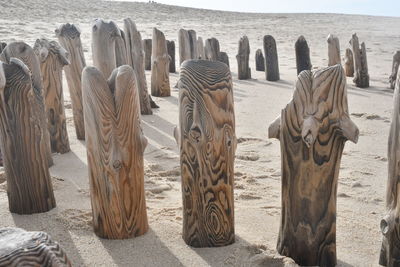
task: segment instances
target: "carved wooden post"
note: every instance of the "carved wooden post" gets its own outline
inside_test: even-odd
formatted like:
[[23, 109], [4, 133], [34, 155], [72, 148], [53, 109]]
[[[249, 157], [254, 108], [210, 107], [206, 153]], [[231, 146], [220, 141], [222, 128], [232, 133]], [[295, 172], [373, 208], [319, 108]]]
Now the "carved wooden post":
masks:
[[144, 65], [145, 59], [142, 40], [141, 35], [136, 26], [134, 22], [129, 18], [124, 19], [124, 25], [126, 41], [126, 45], [129, 57], [128, 61], [133, 68], [135, 73], [136, 79], [136, 87], [139, 92], [139, 96], [140, 104], [141, 114], [149, 115], [153, 114], [152, 113], [150, 101], [151, 101], [148, 91]]
[[14, 228], [9, 227], [5, 228], [0, 228], [0, 266], [34, 266], [59, 267], [72, 266], [64, 251], [57, 242], [54, 242], [48, 234], [44, 232], [28, 232], [20, 228]]
[[400, 50], [397, 50], [393, 56], [392, 68], [392, 72], [389, 78], [389, 82], [390, 86], [391, 89], [395, 89], [395, 86], [397, 74], [400, 64]]
[[31, 72], [32, 79], [34, 92], [37, 99], [36, 103], [39, 105], [37, 109], [38, 114], [37, 115], [40, 120], [42, 129], [46, 129], [40, 133], [44, 135], [41, 139], [45, 144], [46, 149], [47, 153], [44, 155], [47, 157], [48, 165], [49, 167], [53, 165], [53, 161], [51, 151], [49, 132], [47, 131], [47, 118], [45, 111], [42, 77], [41, 76], [39, 59], [35, 54], [32, 48], [27, 44], [23, 42], [12, 42], [7, 45], [0, 56], [0, 60], [7, 63], [10, 63], [11, 58], [16, 58], [21, 60], [28, 68]]
[[198, 59], [205, 59], [204, 48], [203, 40], [202, 37], [198, 37], [197, 42], [197, 51]]
[[43, 39], [37, 39], [34, 46], [34, 50], [40, 61], [40, 65], [43, 82], [43, 91], [45, 103], [45, 108], [47, 116], [47, 124], [49, 133], [52, 152], [62, 153], [61, 154], [69, 152], [70, 148], [66, 124], [66, 119], [64, 107], [64, 103], [62, 81], [62, 73], [63, 67], [70, 64], [68, 57], [68, 52], [55, 41], [51, 41], [41, 38]]
[[256, 71], [265, 71], [265, 63], [263, 53], [261, 49], [257, 49], [255, 56], [256, 67]]
[[135, 84], [134, 72], [130, 66], [124, 65], [114, 70], [108, 81], [104, 77], [95, 67], [86, 67], [83, 72], [82, 79], [87, 150], [93, 220], [94, 233], [102, 238], [119, 239], [142, 235], [148, 230], [148, 225], [145, 200], [144, 185], [144, 172], [143, 153], [148, 141], [143, 135], [140, 122], [139, 98]]
[[170, 73], [174, 73], [176, 72], [175, 61], [175, 43], [176, 42], [167, 40], [167, 46], [168, 54], [170, 58], [169, 67], [169, 71]]
[[340, 45], [338, 37], [335, 36], [331, 34], [329, 34], [327, 38], [328, 48], [328, 66], [332, 66], [337, 64], [341, 64], [340, 49]]
[[311, 266], [335, 266], [337, 262], [336, 253], [336, 195], [341, 156], [346, 140], [357, 143], [359, 132], [357, 127], [350, 119], [348, 110], [345, 74], [340, 64], [312, 72], [307, 70], [300, 73], [294, 92], [293, 99], [282, 111], [281, 116], [272, 123], [269, 128], [269, 137], [279, 139], [281, 144], [282, 174], [282, 210], [280, 230], [278, 238], [277, 250], [281, 254], [292, 258], [300, 265]]
[[144, 39], [143, 42], [144, 51], [145, 63], [145, 70], [151, 70], [151, 62], [152, 44], [152, 39]]
[[[228, 67], [223, 63], [201, 60], [191, 60], [185, 62], [181, 67], [179, 86], [179, 101], [180, 109], [179, 116], [180, 134], [176, 134], [180, 145], [180, 154], [183, 202], [183, 239], [188, 245], [196, 247], [212, 247], [229, 245], [235, 241], [234, 228], [234, 196], [233, 192], [234, 178], [234, 162], [236, 146], [234, 107], [231, 75]], [[209, 74], [206, 78], [205, 73]]]
[[364, 88], [369, 87], [369, 78], [367, 61], [366, 50], [364, 42], [360, 44], [362, 45], [360, 50], [359, 42], [358, 38], [356, 34], [353, 34], [350, 43], [352, 47], [353, 51], [355, 69], [354, 70], [354, 77], [353, 81], [357, 87]]
[[385, 266], [398, 266], [400, 261], [400, 224], [398, 219], [400, 216], [400, 183], [400, 133], [399, 131], [400, 127], [400, 70], [397, 74], [394, 95], [394, 106], [388, 141], [388, 176], [387, 189], [386, 206], [388, 211], [386, 216], [381, 221], [380, 225], [383, 236], [382, 246], [380, 254], [379, 264]]
[[151, 85], [151, 93], [153, 96], [157, 96], [161, 97], [170, 96], [169, 71], [169, 58], [167, 50], [167, 46], [164, 34], [156, 28], [153, 28], [152, 53], [152, 62]]
[[86, 66], [80, 35], [80, 30], [73, 24], [66, 23], [60, 26], [55, 32], [58, 38], [60, 45], [68, 51], [70, 64], [64, 67], [67, 82], [70, 94], [76, 135], [78, 140], [84, 140], [85, 136], [83, 113], [82, 97], [81, 76], [83, 68]]
[[312, 67], [310, 57], [310, 52], [306, 39], [301, 35], [298, 39], [295, 44], [296, 58], [297, 70], [297, 74], [304, 70], [311, 70]]
[[345, 71], [347, 77], [353, 77], [354, 75], [354, 67], [353, 54], [351, 49], [349, 48], [347, 48], [345, 54], [345, 60], [344, 58], [345, 63], [344, 67]]
[[[56, 206], [49, 172], [47, 143], [45, 139], [45, 132], [47, 132], [47, 126], [43, 121], [43, 107], [42, 98], [38, 97], [39, 90], [35, 87], [35, 78], [31, 76], [30, 71], [26, 65], [20, 60], [15, 58], [11, 58], [8, 64], [0, 62], [0, 126], [1, 150], [4, 156], [4, 163], [7, 180], [7, 192], [9, 203], [9, 208], [11, 212], [21, 214], [29, 214], [49, 211]], [[27, 48], [27, 46], [18, 46], [23, 47]]]
[[238, 53], [236, 56], [237, 61], [238, 65], [238, 79], [241, 80], [246, 79], [250, 79], [251, 77], [251, 70], [249, 66], [249, 60], [250, 50], [249, 41], [247, 36], [243, 36], [239, 41]]
[[197, 38], [196, 32], [193, 30], [189, 30], [188, 33], [189, 37], [190, 51], [190, 58], [193, 59], [198, 59]]
[[189, 34], [187, 30], [181, 29], [180, 29], [178, 33], [179, 45], [179, 62], [180, 66], [185, 60], [187, 60], [191, 59], [191, 52]]
[[266, 80], [271, 81], [278, 81], [280, 78], [279, 67], [277, 49], [275, 39], [270, 35], [265, 35], [263, 39], [264, 50], [265, 58], [265, 68]]
[[220, 52], [220, 48], [219, 41], [215, 38], [209, 38], [211, 39], [206, 39], [205, 44], [204, 53], [205, 51], [205, 59], [213, 61], [218, 61], [219, 54]]
[[126, 43], [126, 39], [125, 34], [123, 30], [119, 29], [121, 37], [116, 37], [115, 42], [115, 48], [116, 62], [116, 66], [118, 67], [124, 65], [129, 65], [128, 58]]
[[226, 64], [229, 68], [230, 67], [229, 60], [229, 58], [226, 52], [219, 52], [218, 58], [218, 62], [219, 61]]

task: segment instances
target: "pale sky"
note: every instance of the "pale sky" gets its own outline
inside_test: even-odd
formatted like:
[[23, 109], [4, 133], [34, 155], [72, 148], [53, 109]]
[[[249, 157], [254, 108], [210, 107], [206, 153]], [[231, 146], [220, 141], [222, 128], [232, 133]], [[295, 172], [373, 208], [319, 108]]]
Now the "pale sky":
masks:
[[[200, 8], [234, 11], [270, 13], [291, 13], [295, 12], [302, 13], [334, 13], [357, 14], [389, 16], [400, 16], [400, 0], [238, 0], [156, 0], [156, 2], [166, 4]], [[148, 2], [148, 0], [138, 0], [141, 2]], [[395, 27], [400, 27], [400, 25], [392, 25]]]

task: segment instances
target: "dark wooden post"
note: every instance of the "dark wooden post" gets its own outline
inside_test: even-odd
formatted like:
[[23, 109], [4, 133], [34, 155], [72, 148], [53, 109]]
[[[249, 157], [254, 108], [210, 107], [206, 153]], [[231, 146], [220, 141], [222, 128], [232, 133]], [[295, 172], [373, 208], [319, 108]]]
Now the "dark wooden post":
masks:
[[226, 52], [219, 52], [218, 58], [218, 62], [219, 61], [226, 64], [229, 68], [230, 67], [229, 60], [229, 58]]
[[251, 70], [249, 66], [249, 62], [250, 48], [249, 41], [247, 36], [244, 36], [239, 40], [238, 53], [236, 57], [238, 64], [238, 79], [241, 80], [246, 79], [250, 79], [251, 77]]
[[365, 43], [361, 43], [361, 50], [359, 44], [359, 40], [356, 34], [353, 34], [350, 43], [353, 49], [354, 63], [355, 68], [354, 69], [354, 77], [353, 81], [357, 87], [364, 88], [370, 87], [369, 86], [369, 78], [366, 52]]
[[345, 71], [347, 77], [353, 77], [354, 75], [354, 67], [353, 54], [351, 49], [349, 48], [347, 48], [345, 54], [345, 60], [344, 58], [345, 63], [344, 67]]
[[176, 42], [167, 40], [167, 46], [168, 54], [170, 58], [169, 67], [169, 71], [170, 73], [174, 73], [176, 72], [175, 61], [175, 43]]
[[263, 39], [264, 48], [265, 60], [265, 68], [266, 80], [271, 81], [278, 81], [280, 78], [279, 67], [277, 49], [275, 39], [270, 35], [266, 35]]
[[152, 44], [152, 39], [144, 39], [143, 42], [144, 51], [145, 63], [145, 70], [151, 70], [151, 62]]
[[328, 66], [332, 66], [337, 64], [341, 64], [340, 49], [340, 45], [338, 37], [331, 34], [329, 34], [327, 38], [328, 48]]
[[263, 53], [261, 49], [257, 49], [255, 56], [256, 67], [256, 71], [265, 71], [265, 63]]
[[305, 38], [301, 35], [296, 42], [295, 45], [296, 56], [297, 74], [304, 70], [311, 70], [312, 67], [310, 57], [310, 51], [309, 47]]
[[392, 69], [391, 76], [390, 74], [389, 81], [390, 87], [391, 89], [395, 89], [395, 86], [397, 74], [400, 64], [400, 50], [399, 50], [395, 52], [393, 56]]
[[193, 59], [198, 59], [197, 42], [197, 36], [196, 31], [192, 30], [189, 30], [188, 32], [190, 48], [190, 58]]
[[167, 48], [166, 40], [164, 34], [156, 28], [153, 28], [152, 51], [152, 63], [151, 86], [151, 95], [161, 97], [170, 96], [169, 71], [169, 58]]

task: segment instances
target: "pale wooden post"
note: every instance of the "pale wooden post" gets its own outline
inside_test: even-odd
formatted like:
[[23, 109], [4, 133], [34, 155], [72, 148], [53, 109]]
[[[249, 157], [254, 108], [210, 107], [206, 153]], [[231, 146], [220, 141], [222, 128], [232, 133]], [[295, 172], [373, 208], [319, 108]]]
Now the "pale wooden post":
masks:
[[168, 56], [166, 40], [164, 34], [156, 28], [153, 28], [152, 51], [152, 57], [151, 90], [151, 95], [161, 97], [170, 96], [169, 71], [169, 56]]
[[341, 64], [340, 49], [340, 45], [338, 37], [331, 34], [329, 34], [327, 38], [328, 48], [328, 66], [332, 66], [337, 64]]
[[353, 34], [350, 43], [352, 47], [353, 51], [354, 61], [354, 77], [353, 81], [357, 87], [364, 88], [370, 87], [369, 86], [369, 78], [366, 52], [365, 43], [361, 43], [361, 49], [359, 44], [359, 40], [356, 34]]
[[353, 54], [351, 49], [349, 48], [347, 48], [345, 53], [345, 57], [344, 61], [345, 65], [344, 66], [345, 72], [347, 77], [353, 77], [354, 75], [354, 67]]
[[209, 38], [211, 39], [207, 39], [206, 38], [204, 51], [205, 55], [205, 59], [213, 61], [218, 61], [218, 59], [220, 51], [220, 47], [219, 42], [216, 38]]
[[389, 81], [390, 87], [391, 89], [395, 89], [395, 86], [397, 74], [400, 64], [400, 50], [399, 50], [395, 52], [393, 56], [392, 69], [391, 76], [390, 74]]
[[179, 47], [179, 65], [180, 65], [186, 60], [192, 59], [191, 58], [190, 39], [188, 31], [184, 29], [180, 29], [178, 33]]
[[239, 80], [250, 79], [251, 77], [251, 70], [249, 66], [250, 47], [248, 37], [244, 36], [239, 40], [238, 53], [236, 56], [237, 61], [238, 65], [238, 78]]

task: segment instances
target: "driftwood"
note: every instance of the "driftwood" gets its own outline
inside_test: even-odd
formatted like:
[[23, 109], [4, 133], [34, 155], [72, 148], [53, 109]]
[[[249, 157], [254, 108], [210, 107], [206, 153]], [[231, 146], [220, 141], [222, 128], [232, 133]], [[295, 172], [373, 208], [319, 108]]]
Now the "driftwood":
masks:
[[140, 122], [139, 98], [135, 84], [134, 72], [130, 66], [124, 65], [114, 70], [108, 81], [103, 76], [95, 67], [86, 67], [83, 72], [82, 78], [86, 139], [93, 219], [93, 225], [95, 233], [102, 238], [119, 239], [142, 235], [148, 230], [148, 225], [145, 200], [144, 185], [144, 170], [143, 153], [148, 141], [143, 135]]
[[392, 68], [392, 72], [389, 78], [389, 82], [390, 86], [391, 89], [395, 89], [395, 86], [397, 74], [400, 64], [400, 50], [397, 50], [393, 56]]
[[121, 37], [116, 37], [115, 42], [115, 48], [116, 62], [116, 66], [119, 67], [120, 66], [129, 64], [128, 59], [127, 49], [126, 44], [126, 39], [125, 34], [123, 30], [119, 29]]
[[340, 49], [340, 45], [338, 37], [335, 36], [331, 34], [329, 34], [327, 38], [328, 48], [328, 66], [332, 66], [337, 64], [341, 64]]
[[249, 66], [250, 47], [248, 37], [244, 36], [240, 38], [238, 48], [238, 53], [236, 56], [237, 61], [238, 65], [238, 78], [239, 80], [250, 79], [251, 77], [251, 70]]
[[19, 228], [14, 228], [9, 227], [5, 228], [0, 228], [0, 266], [16, 267], [21, 266], [61, 267], [72, 266], [66, 254], [57, 242], [54, 242], [48, 234], [44, 232], [29, 232]]
[[198, 59], [205, 59], [204, 46], [203, 40], [202, 37], [198, 37], [197, 42], [197, 51]]
[[296, 42], [295, 45], [296, 56], [297, 74], [298, 74], [304, 70], [311, 70], [312, 66], [310, 58], [310, 50], [306, 40], [304, 36], [300, 36]]
[[70, 148], [66, 124], [66, 119], [64, 107], [64, 102], [62, 80], [62, 73], [63, 67], [70, 64], [68, 57], [68, 52], [55, 41], [50, 41], [43, 38], [41, 39], [37, 39], [33, 48], [40, 61], [40, 67], [43, 80], [43, 91], [45, 103], [45, 109], [47, 116], [47, 123], [50, 136], [50, 141], [52, 152], [62, 153], [61, 154], [69, 152]]
[[187, 60], [191, 59], [191, 53], [190, 40], [189, 33], [188, 31], [184, 29], [180, 29], [178, 33], [179, 47], [179, 62], [180, 66], [185, 60]]
[[352, 122], [349, 116], [347, 101], [346, 80], [345, 74], [341, 65], [336, 65], [312, 72], [307, 70], [300, 73], [294, 92], [293, 99], [282, 111], [281, 116], [273, 122], [269, 128], [269, 137], [279, 139], [281, 144], [282, 174], [282, 210], [280, 230], [278, 238], [277, 250], [281, 254], [292, 258], [301, 266], [335, 266], [337, 262], [336, 253], [336, 196], [341, 156], [346, 140], [357, 143], [359, 132], [357, 126]]
[[265, 71], [265, 61], [262, 50], [258, 48], [255, 54], [256, 71]]
[[219, 52], [218, 58], [218, 62], [219, 61], [226, 64], [229, 68], [230, 67], [229, 60], [229, 58], [226, 52]]
[[140, 108], [141, 114], [150, 115], [152, 114], [151, 105], [150, 101], [151, 101], [148, 90], [145, 72], [145, 57], [144, 53], [142, 40], [140, 32], [138, 31], [134, 22], [129, 18], [124, 19], [124, 26], [126, 42], [126, 48], [128, 52], [128, 62], [133, 68], [135, 73], [136, 81], [136, 87], [139, 92]]
[[189, 30], [188, 33], [189, 37], [190, 51], [190, 58], [193, 59], [198, 59], [197, 42], [197, 36], [195, 31], [193, 30]]
[[143, 42], [144, 53], [145, 61], [145, 70], [151, 70], [151, 62], [152, 44], [152, 39], [144, 39]]
[[220, 51], [220, 47], [219, 42], [216, 38], [209, 38], [211, 39], [206, 39], [205, 44], [204, 50], [205, 54], [205, 59], [213, 61], [218, 61], [218, 59]]
[[169, 67], [169, 71], [170, 73], [174, 73], [176, 72], [175, 61], [175, 43], [176, 42], [167, 40], [167, 46], [168, 54], [170, 58]]
[[83, 69], [86, 65], [81, 41], [80, 36], [80, 30], [73, 24], [66, 23], [60, 26], [55, 32], [58, 38], [59, 44], [68, 51], [70, 64], [64, 67], [67, 82], [70, 94], [75, 128], [77, 139], [84, 140], [85, 136], [83, 113], [82, 97], [81, 74]]
[[[38, 106], [37, 110], [38, 114], [37, 115], [41, 123], [41, 127], [44, 129], [47, 129], [47, 117], [45, 111], [45, 104], [43, 94], [43, 86], [41, 74], [40, 69], [40, 63], [38, 58], [31, 47], [27, 44], [23, 42], [13, 42], [8, 44], [2, 52], [0, 56], [0, 60], [7, 63], [10, 63], [11, 58], [15, 58], [19, 59], [27, 66], [31, 73], [33, 86], [33, 91], [36, 97], [37, 101], [35, 102]], [[44, 136], [40, 138], [42, 142], [44, 142], [46, 146], [46, 156], [48, 163], [49, 167], [53, 165], [53, 158], [52, 160], [49, 132], [46, 130], [40, 132]]]
[[169, 71], [169, 58], [167, 50], [167, 46], [164, 34], [156, 28], [153, 29], [152, 50], [152, 62], [151, 85], [151, 95], [155, 96], [162, 97], [170, 96]]
[[179, 84], [180, 126], [180, 133], [174, 132], [180, 146], [183, 204], [183, 239], [188, 245], [196, 247], [209, 247], [229, 245], [235, 241], [234, 228], [234, 196], [233, 191], [234, 181], [234, 162], [236, 146], [234, 109], [231, 73], [225, 64], [201, 60], [191, 60], [185, 62], [181, 67]]
[[356, 34], [353, 34], [350, 43], [352, 47], [353, 54], [354, 60], [354, 77], [353, 81], [357, 87], [361, 88], [365, 88], [369, 87], [369, 78], [367, 60], [366, 49], [365, 44], [363, 41], [361, 44], [361, 49], [360, 47], [358, 38]]
[[[47, 132], [47, 125], [43, 121], [44, 112], [42, 98], [38, 96], [38, 88], [34, 86], [35, 79], [31, 74], [30, 69], [20, 60], [12, 57], [9, 64], [0, 62], [0, 136], [1, 150], [4, 156], [4, 163], [7, 180], [7, 192], [9, 203], [9, 208], [11, 212], [21, 214], [29, 214], [49, 211], [56, 206], [49, 171], [47, 143], [45, 139], [45, 132]], [[19, 48], [23, 47], [27, 49], [28, 47], [24, 45], [18, 45]]]
[[344, 67], [345, 71], [347, 77], [353, 77], [354, 75], [354, 68], [353, 53], [351, 49], [349, 48], [347, 48], [345, 53], [345, 57], [344, 62], [345, 63]]
[[270, 35], [265, 35], [263, 39], [264, 50], [265, 58], [265, 68], [266, 80], [271, 81], [278, 81], [280, 78], [279, 67], [277, 50], [276, 43], [275, 39]]

